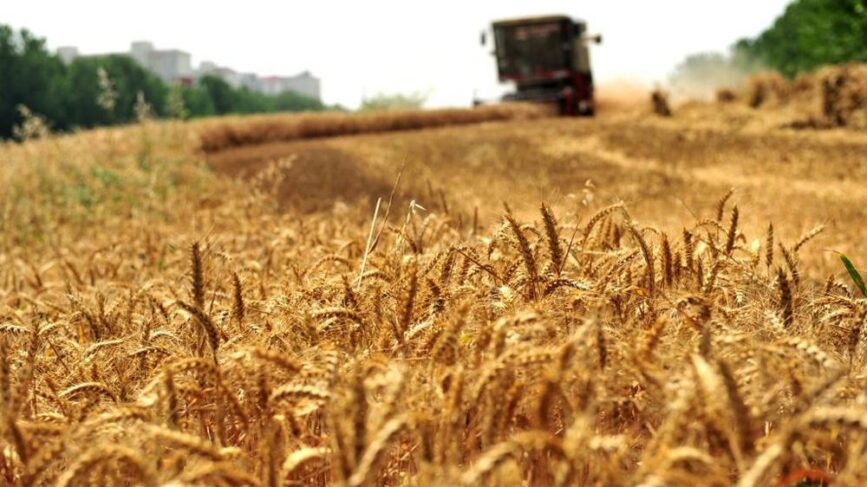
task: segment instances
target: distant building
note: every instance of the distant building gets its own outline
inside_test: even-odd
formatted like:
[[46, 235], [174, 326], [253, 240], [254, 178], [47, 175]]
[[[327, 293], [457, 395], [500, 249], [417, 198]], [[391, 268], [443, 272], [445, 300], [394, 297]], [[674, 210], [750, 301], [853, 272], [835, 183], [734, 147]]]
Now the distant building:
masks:
[[320, 99], [320, 80], [312, 75], [309, 71], [305, 71], [297, 75], [289, 78], [287, 78], [288, 89], [315, 99]]
[[[142, 66], [150, 70], [167, 83], [191, 84], [202, 77], [209, 75], [219, 77], [235, 88], [245, 88], [251, 91], [272, 95], [277, 95], [289, 90], [311, 98], [320, 100], [320, 80], [307, 71], [294, 76], [274, 76], [260, 77], [254, 73], [240, 73], [230, 68], [218, 65], [210, 61], [201, 62], [197, 70], [192, 68], [191, 54], [177, 49], [157, 50], [150, 41], [136, 41], [131, 44], [128, 54]], [[62, 47], [57, 49], [57, 54], [66, 64], [81, 56], [76, 47]]]
[[231, 69], [226, 67], [219, 66], [210, 61], [203, 61], [196, 72], [197, 78], [209, 75], [221, 78], [234, 88], [238, 88], [242, 85], [241, 81], [242, 75]]
[[57, 53], [63, 62], [67, 64], [71, 63], [76, 58], [80, 57], [80, 54], [78, 48], [70, 46], [66, 46], [57, 48]]
[[270, 95], [275, 95], [283, 92], [289, 90], [285, 78], [276, 76], [265, 76], [258, 79], [258, 91]]
[[251, 91], [259, 91], [259, 76], [254, 73], [242, 73], [239, 75], [241, 86]]
[[131, 43], [131, 47], [129, 52], [130, 56], [143, 66], [147, 66], [149, 58], [149, 54], [155, 50], [154, 45], [148, 41], [136, 41]]
[[191, 79], [195, 74], [192, 67], [191, 56], [189, 53], [176, 49], [162, 50], [155, 49], [152, 43], [145, 41], [139, 41], [131, 43], [130, 55], [140, 64], [157, 74], [164, 82], [171, 83]]
[[259, 78], [259, 91], [266, 94], [275, 95], [288, 91], [292, 91], [316, 99], [320, 99], [320, 80], [306, 71], [294, 76], [290, 77], [270, 76]]

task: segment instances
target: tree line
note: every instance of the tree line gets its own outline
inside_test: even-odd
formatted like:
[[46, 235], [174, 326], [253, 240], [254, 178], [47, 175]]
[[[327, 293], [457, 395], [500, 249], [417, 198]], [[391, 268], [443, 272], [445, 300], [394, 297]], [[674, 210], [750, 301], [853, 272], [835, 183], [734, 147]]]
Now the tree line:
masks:
[[131, 122], [141, 115], [142, 106], [146, 106], [150, 114], [159, 117], [184, 118], [236, 113], [241, 114], [287, 111], [317, 111], [327, 109], [319, 100], [289, 91], [276, 95], [267, 95], [244, 88], [235, 88], [219, 77], [206, 75], [192, 85], [168, 84], [126, 55], [112, 55], [77, 58], [68, 64], [46, 48], [45, 39], [37, 37], [25, 29], [17, 31], [0, 23], [0, 138], [10, 138], [30, 114], [43, 118], [53, 131], [64, 131]]
[[735, 51], [746, 53], [758, 62], [791, 78], [801, 72], [811, 71], [823, 65], [853, 62], [867, 62], [867, 0], [797, 0], [792, 2], [770, 27], [754, 39], [742, 39], [734, 47]]
[[698, 85], [707, 80], [718, 83], [728, 84], [754, 72], [764, 70], [775, 70], [788, 77], [794, 77], [800, 73], [812, 71], [824, 65], [852, 62], [867, 62], [867, 0], [796, 0], [791, 2], [771, 26], [754, 38], [739, 39], [727, 54], [717, 53], [701, 53], [690, 55], [675, 69], [671, 80], [673, 85]]

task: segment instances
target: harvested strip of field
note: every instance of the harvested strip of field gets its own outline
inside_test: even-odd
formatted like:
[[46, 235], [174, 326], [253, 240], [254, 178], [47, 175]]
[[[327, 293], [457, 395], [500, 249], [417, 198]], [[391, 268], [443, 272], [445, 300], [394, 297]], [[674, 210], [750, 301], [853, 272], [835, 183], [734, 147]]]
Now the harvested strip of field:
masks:
[[201, 135], [201, 149], [208, 154], [229, 148], [292, 140], [408, 130], [454, 125], [463, 125], [494, 121], [544, 118], [551, 115], [550, 108], [526, 104], [505, 104], [468, 109], [415, 110], [356, 114], [334, 113], [299, 115], [274, 115], [205, 122]]
[[[818, 237], [817, 252], [804, 257], [805, 272], [821, 277], [840, 270], [837, 256], [825, 248], [858, 254], [867, 253], [867, 242], [852, 222], [864, 219], [867, 196], [856, 189], [867, 176], [867, 164], [862, 159], [867, 150], [867, 136], [843, 130], [810, 132], [767, 128], [767, 112], [736, 106], [697, 105], [681, 108], [672, 119], [661, 120], [649, 115], [612, 113], [595, 119], [555, 119], [490, 123], [469, 128], [449, 127], [402, 133], [361, 135], [357, 137], [285, 142], [235, 148], [207, 156], [216, 172], [249, 178], [280, 160], [286, 161], [277, 198], [295, 208], [330, 208], [337, 199], [349, 203], [360, 197], [372, 206], [377, 197], [386, 196], [400, 167], [406, 166], [400, 196], [407, 202], [412, 199], [434, 212], [448, 210], [453, 218], [470, 222], [476, 213], [482, 225], [500, 218], [504, 200], [522, 217], [542, 199], [560, 212], [583, 214], [586, 206], [626, 200], [635, 219], [652, 222], [673, 233], [704, 208], [712, 208], [720, 196], [734, 186], [742, 209], [753, 217], [745, 225], [756, 234], [771, 221], [786, 235], [800, 235], [816, 225], [825, 224], [829, 231]], [[363, 188], [352, 183], [357, 179], [371, 183]], [[311, 196], [298, 205], [297, 200], [303, 195]]]

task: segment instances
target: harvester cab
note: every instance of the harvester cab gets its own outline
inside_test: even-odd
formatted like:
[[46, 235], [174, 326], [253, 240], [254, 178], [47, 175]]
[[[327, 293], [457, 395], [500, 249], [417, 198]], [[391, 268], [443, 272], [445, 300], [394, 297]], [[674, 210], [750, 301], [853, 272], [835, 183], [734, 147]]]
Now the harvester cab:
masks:
[[[525, 101], [556, 104], [561, 115], [594, 115], [594, 87], [588, 46], [592, 42], [601, 43], [601, 35], [590, 36], [587, 32], [586, 23], [566, 16], [544, 16], [497, 21], [492, 24], [494, 48], [500, 82], [514, 82], [516, 91], [503, 96], [503, 101]], [[482, 45], [487, 44], [487, 34], [483, 32], [481, 38]]]

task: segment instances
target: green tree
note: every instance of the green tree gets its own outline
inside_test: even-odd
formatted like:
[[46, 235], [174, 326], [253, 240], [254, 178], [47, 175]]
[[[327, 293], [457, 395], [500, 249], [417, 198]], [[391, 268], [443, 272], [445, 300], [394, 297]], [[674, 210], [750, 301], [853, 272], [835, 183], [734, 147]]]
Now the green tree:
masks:
[[362, 102], [360, 109], [362, 111], [378, 111], [389, 110], [412, 109], [421, 108], [425, 102], [427, 98], [426, 94], [418, 93], [402, 94], [398, 93], [394, 94], [386, 94], [380, 93], [370, 98], [365, 98]]
[[[165, 103], [168, 88], [160, 79], [127, 56], [116, 55], [111, 56], [78, 58], [69, 65], [62, 83], [63, 111], [57, 116], [65, 121], [66, 125], [86, 128], [114, 123], [127, 123], [136, 119], [136, 102], [139, 91], [158, 115], [165, 115]], [[101, 92], [99, 77], [100, 68], [106, 72], [116, 94], [115, 106], [109, 109], [99, 103]]]
[[244, 114], [270, 112], [274, 112], [273, 103], [273, 97], [249, 90], [245, 86], [237, 91], [236, 98], [236, 103], [233, 110], [234, 112]]
[[213, 102], [208, 92], [200, 86], [182, 86], [181, 91], [184, 103], [191, 117], [213, 116], [216, 112]]
[[179, 84], [172, 84], [169, 89], [168, 95], [166, 101], [166, 115], [171, 118], [180, 119], [185, 119], [189, 117], [189, 111], [186, 104], [185, 104], [183, 92], [184, 87]]
[[268, 95], [250, 90], [245, 87], [234, 89], [226, 82], [220, 78], [212, 76], [204, 76], [199, 83], [200, 87], [206, 91], [211, 99], [215, 110], [217, 114], [237, 113], [242, 114], [261, 113], [287, 111], [318, 111], [326, 108], [320, 101], [291, 91], [287, 91], [276, 95]]
[[0, 138], [12, 137], [14, 127], [23, 121], [19, 105], [25, 106], [35, 114], [42, 116], [63, 127], [63, 122], [56, 119], [60, 111], [58, 95], [62, 92], [58, 83], [64, 71], [64, 67], [61, 61], [47, 51], [44, 40], [36, 37], [26, 30], [22, 30], [17, 34], [7, 26], [0, 25]]
[[216, 76], [210, 75], [206, 75], [199, 80], [199, 85], [205, 90], [213, 105], [216, 114], [221, 115], [231, 113], [237, 108], [239, 99], [238, 93], [224, 80]]
[[805, 71], [812, 70], [822, 65], [867, 61], [867, 0], [796, 0], [788, 6], [782, 15], [775, 20], [774, 24], [755, 39], [740, 40], [736, 46], [761, 62], [789, 76]]
[[287, 91], [280, 94], [275, 97], [274, 102], [275, 111], [317, 111], [325, 109], [325, 107], [320, 100], [313, 98], [291, 91]]

